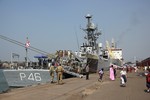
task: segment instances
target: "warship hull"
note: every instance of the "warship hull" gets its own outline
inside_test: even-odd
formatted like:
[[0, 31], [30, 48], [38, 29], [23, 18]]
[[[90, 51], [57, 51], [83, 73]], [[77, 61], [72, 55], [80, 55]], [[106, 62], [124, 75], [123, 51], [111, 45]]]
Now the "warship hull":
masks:
[[121, 66], [122, 64], [122, 62], [120, 60], [116, 59], [102, 59], [100, 58], [96, 55], [88, 55], [87, 58], [87, 63], [89, 63], [90, 72], [93, 73], [97, 72], [99, 69], [104, 68], [104, 70], [109, 70], [110, 65], [113, 64], [117, 66]]
[[98, 64], [98, 59], [99, 61], [98, 56], [90, 54], [88, 54], [87, 57], [87, 62], [89, 65], [89, 69], [90, 73], [94, 73], [97, 72]]
[[38, 69], [22, 69], [18, 70], [12, 69], [3, 69], [2, 71], [1, 69], [1, 74], [2, 72], [5, 79], [8, 84], [9, 87], [23, 87], [27, 86], [36, 85], [38, 84], [50, 82], [50, 77], [49, 72], [48, 70]]
[[[48, 83], [50, 83], [51, 79], [49, 72], [49, 70], [41, 69], [18, 69], [20, 70], [12, 69], [0, 69], [0, 93], [4, 92], [10, 89], [10, 88], [23, 87], [31, 86], [36, 85]], [[63, 77], [64, 79], [72, 77], [77, 77], [81, 78], [84, 76], [77, 73], [65, 70], [64, 74], [63, 72]], [[56, 72], [54, 76], [54, 81], [57, 82], [57, 77]]]
[[4, 92], [10, 89], [9, 88], [9, 87], [3, 72], [3, 70], [0, 70], [0, 93]]

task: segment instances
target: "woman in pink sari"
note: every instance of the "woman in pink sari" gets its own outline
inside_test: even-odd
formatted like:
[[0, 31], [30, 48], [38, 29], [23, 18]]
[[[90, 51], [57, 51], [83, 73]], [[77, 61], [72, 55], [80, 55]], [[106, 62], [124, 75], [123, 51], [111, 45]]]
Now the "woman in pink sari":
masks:
[[111, 65], [110, 68], [109, 73], [110, 71], [110, 78], [111, 80], [115, 80], [114, 73], [113, 65]]

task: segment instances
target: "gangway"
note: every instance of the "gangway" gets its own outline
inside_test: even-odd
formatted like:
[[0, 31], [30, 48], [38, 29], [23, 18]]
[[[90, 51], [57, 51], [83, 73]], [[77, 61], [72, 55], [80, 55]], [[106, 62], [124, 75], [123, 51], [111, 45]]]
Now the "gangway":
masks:
[[73, 67], [67, 66], [63, 66], [64, 70], [64, 73], [68, 74], [75, 77], [83, 78], [83, 75], [72, 71], [71, 72], [72, 68]]

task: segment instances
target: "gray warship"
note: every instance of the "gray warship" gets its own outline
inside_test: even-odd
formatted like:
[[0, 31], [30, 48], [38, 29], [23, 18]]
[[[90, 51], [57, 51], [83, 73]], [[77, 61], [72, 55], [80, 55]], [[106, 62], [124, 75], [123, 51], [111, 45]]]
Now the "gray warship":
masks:
[[122, 49], [118, 48], [115, 46], [115, 42], [113, 41], [112, 40], [112, 44], [113, 45], [109, 46], [109, 42], [107, 40], [106, 43], [106, 48], [102, 47], [102, 43], [98, 43], [97, 41], [99, 37], [101, 34], [102, 33], [98, 31], [98, 27], [94, 25], [95, 24], [91, 22], [92, 16], [93, 15], [88, 14], [84, 17], [87, 19], [87, 24], [85, 29], [82, 29], [86, 34], [84, 38], [86, 40], [84, 44], [80, 46], [80, 48], [79, 52], [76, 52], [76, 56], [78, 56], [84, 63], [88, 63], [90, 68], [90, 72], [97, 72], [99, 69], [104, 68], [106, 70], [108, 70], [110, 65], [112, 64], [116, 66], [121, 66], [122, 64]]
[[[0, 93], [4, 92], [8, 90], [12, 87], [23, 87], [35, 85], [42, 84], [50, 82], [51, 79], [49, 74], [49, 70], [50, 64], [54, 62], [57, 64], [57, 63], [61, 63], [65, 70], [64, 73], [64, 78], [71, 77], [77, 77], [81, 78], [83, 77], [85, 65], [88, 63], [90, 68], [90, 72], [93, 73], [97, 72], [100, 68], [105, 68], [103, 69], [108, 70], [110, 64], [118, 65], [120, 66], [122, 61], [121, 60], [121, 56], [119, 60], [115, 55], [114, 51], [118, 51], [116, 52], [122, 51], [122, 49], [115, 48], [114, 44], [111, 48], [107, 42], [107, 44], [106, 48], [103, 48], [101, 43], [97, 43], [98, 38], [101, 34], [102, 33], [98, 31], [98, 27], [94, 25], [91, 21], [92, 16], [89, 13], [88, 15], [84, 17], [87, 19], [87, 24], [85, 29], [81, 29], [86, 33], [86, 36], [83, 38], [87, 41], [80, 46], [80, 50], [77, 52], [73, 52], [69, 50], [60, 50], [53, 54], [50, 54], [46, 52], [31, 46], [26, 47], [27, 45], [25, 44], [9, 38], [5, 36], [1, 35], [0, 34], [0, 38], [7, 41], [25, 48], [26, 52], [26, 56], [27, 55], [27, 51], [30, 50], [37, 52], [46, 56], [36, 56], [39, 60], [40, 63], [42, 59], [46, 60], [44, 59], [49, 57], [50, 61], [48, 64], [48, 61], [45, 67], [43, 63], [38, 66], [27, 66], [29, 65], [27, 62], [27, 56], [25, 60], [26, 65], [22, 68], [16, 69], [17, 68], [5, 69], [0, 69]], [[81, 71], [79, 73], [78, 70], [80, 67]], [[57, 79], [55, 74], [55, 80]]]

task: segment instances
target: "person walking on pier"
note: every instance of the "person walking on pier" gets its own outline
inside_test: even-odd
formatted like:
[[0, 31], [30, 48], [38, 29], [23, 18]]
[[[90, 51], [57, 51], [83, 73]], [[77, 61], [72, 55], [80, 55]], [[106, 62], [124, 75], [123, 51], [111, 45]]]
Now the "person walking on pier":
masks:
[[104, 73], [104, 69], [102, 68], [101, 68], [98, 73], [99, 74], [99, 78], [98, 81], [102, 82], [103, 77]]
[[124, 67], [120, 73], [121, 77], [120, 75], [120, 80], [121, 82], [120, 81], [121, 84], [119, 85], [125, 87], [126, 86], [127, 78], [127, 73], [125, 69]]
[[85, 69], [86, 71], [86, 80], [89, 80], [89, 64], [87, 64]]
[[114, 66], [113, 70], [114, 68], [114, 77], [116, 80], [117, 73], [116, 72], [116, 68]]
[[146, 83], [147, 91], [146, 92], [150, 93], [150, 68], [148, 68], [147, 71], [148, 71], [146, 77]]
[[53, 65], [51, 65], [49, 70], [51, 79], [51, 83], [55, 82], [54, 81], [54, 74], [55, 68], [54, 67], [54, 63], [51, 64]]
[[114, 72], [113, 65], [111, 65], [109, 71], [110, 75], [110, 79], [113, 80], [115, 80]]
[[61, 64], [60, 63], [56, 69], [57, 77], [57, 83], [60, 84], [60, 81], [62, 85], [63, 72], [64, 72], [63, 66], [62, 68]]

